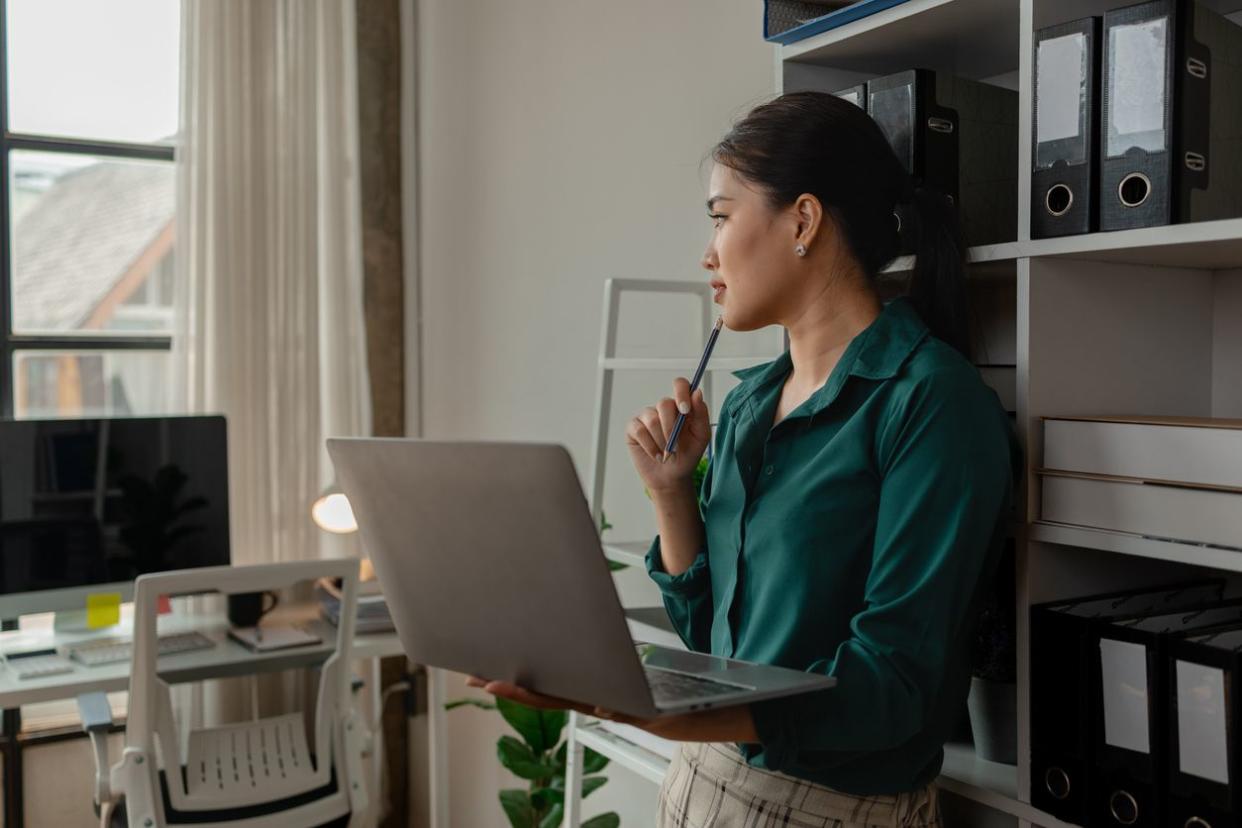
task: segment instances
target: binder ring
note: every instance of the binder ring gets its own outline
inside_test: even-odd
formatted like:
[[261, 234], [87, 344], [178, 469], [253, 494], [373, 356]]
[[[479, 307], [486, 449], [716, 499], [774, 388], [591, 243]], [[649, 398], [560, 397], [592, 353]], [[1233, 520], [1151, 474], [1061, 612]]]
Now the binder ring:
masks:
[[1059, 767], [1050, 767], [1045, 771], [1044, 778], [1045, 786], [1051, 796], [1059, 800], [1067, 799], [1071, 790], [1071, 782], [1067, 773]]
[[1073, 190], [1063, 183], [1058, 183], [1048, 189], [1045, 195], [1045, 206], [1049, 214], [1055, 217], [1064, 216], [1070, 209], [1074, 200]]
[[[1135, 208], [1146, 202], [1152, 192], [1152, 184], [1150, 178], [1141, 172], [1134, 172], [1122, 178], [1117, 187], [1118, 196], [1124, 207]], [[1128, 191], [1137, 189], [1141, 185], [1141, 194]]]
[[1184, 828], [1212, 828], [1211, 824], [1196, 816], [1191, 816], [1184, 824]]
[[[1117, 822], [1123, 825], [1131, 825], [1137, 822], [1139, 814], [1138, 804], [1132, 795], [1125, 791], [1118, 790], [1113, 793], [1109, 801], [1110, 813]], [[1119, 811], [1119, 805], [1131, 809], [1123, 816]]]

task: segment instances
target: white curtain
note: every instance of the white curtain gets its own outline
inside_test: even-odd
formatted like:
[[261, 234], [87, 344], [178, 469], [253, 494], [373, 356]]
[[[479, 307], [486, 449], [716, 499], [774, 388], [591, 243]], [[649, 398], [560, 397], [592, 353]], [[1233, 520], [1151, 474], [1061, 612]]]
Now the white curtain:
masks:
[[370, 421], [363, 321], [354, 0], [183, 0], [182, 122], [178, 154], [177, 263], [181, 296], [175, 340], [175, 409], [196, 412], [223, 412], [228, 418], [232, 547], [234, 563], [284, 561], [349, 551], [311, 523], [309, 505], [333, 477], [323, 443], [327, 436], [365, 434]]
[[[323, 440], [329, 436], [366, 434], [370, 420], [363, 319], [354, 1], [350, 0], [182, 0], [182, 115], [177, 157], [177, 324], [174, 334], [173, 410], [224, 413], [228, 419], [231, 549], [234, 563], [247, 564], [355, 553], [351, 542], [322, 532], [310, 520], [310, 505], [333, 477]], [[191, 727], [236, 720], [257, 704], [267, 716], [280, 710], [313, 710], [301, 673], [270, 675], [246, 688], [233, 681], [179, 686], [173, 697], [183, 740]]]

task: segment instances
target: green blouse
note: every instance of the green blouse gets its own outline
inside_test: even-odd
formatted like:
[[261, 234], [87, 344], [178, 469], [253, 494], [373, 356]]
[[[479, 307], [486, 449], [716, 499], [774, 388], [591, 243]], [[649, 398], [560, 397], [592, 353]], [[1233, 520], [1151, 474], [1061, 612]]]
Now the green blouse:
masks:
[[663, 570], [658, 536], [647, 556], [647, 570], [661, 589], [669, 618], [688, 647], [697, 651], [834, 675], [839, 683], [832, 689], [750, 705], [761, 743], [740, 745], [751, 766], [783, 772], [856, 795], [915, 791], [935, 778], [969, 686], [972, 632], [985, 579], [991, 578], [1004, 542], [1020, 455], [1007, 414], [971, 362], [931, 335], [909, 302], [899, 298], [849, 344], [824, 386], [773, 428], [771, 424], [791, 362], [787, 352], [773, 362], [735, 373], [743, 381], [725, 397], [712, 458], [699, 495], [706, 542], [688, 570], [673, 577]]

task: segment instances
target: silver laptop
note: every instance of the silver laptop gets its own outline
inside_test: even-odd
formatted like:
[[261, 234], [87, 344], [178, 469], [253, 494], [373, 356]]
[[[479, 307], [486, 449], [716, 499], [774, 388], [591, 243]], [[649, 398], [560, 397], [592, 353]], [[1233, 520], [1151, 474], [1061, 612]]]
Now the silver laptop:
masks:
[[407, 439], [329, 439], [326, 445], [358, 523], [363, 547], [372, 560], [406, 654], [416, 662], [495, 680], [511, 681], [538, 692], [644, 717], [736, 704], [833, 687], [835, 678], [635, 642], [631, 636], [579, 480], [568, 452], [557, 444], [442, 442]]

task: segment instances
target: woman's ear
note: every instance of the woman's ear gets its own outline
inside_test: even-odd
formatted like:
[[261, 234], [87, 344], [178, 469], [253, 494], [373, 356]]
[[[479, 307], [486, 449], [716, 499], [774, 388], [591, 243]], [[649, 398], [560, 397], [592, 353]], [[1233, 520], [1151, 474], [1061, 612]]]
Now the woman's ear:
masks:
[[812, 194], [804, 193], [797, 198], [793, 206], [793, 210], [796, 223], [796, 234], [795, 243], [802, 244], [809, 250], [815, 241], [823, 222], [823, 210], [822, 205], [818, 198]]

